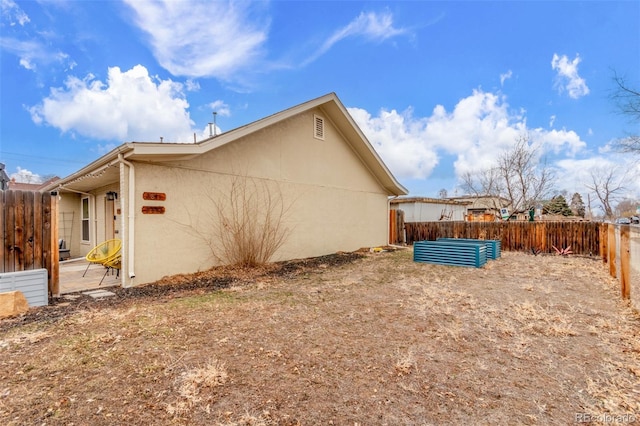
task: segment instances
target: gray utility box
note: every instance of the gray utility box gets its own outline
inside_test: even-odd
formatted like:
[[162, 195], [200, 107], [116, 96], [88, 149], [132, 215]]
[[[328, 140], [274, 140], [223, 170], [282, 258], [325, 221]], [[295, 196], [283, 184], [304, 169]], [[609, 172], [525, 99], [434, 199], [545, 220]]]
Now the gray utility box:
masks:
[[46, 269], [37, 269], [24, 271], [5, 273], [0, 273], [0, 293], [15, 291], [19, 291], [23, 293], [30, 307], [37, 306], [48, 306], [48, 276]]

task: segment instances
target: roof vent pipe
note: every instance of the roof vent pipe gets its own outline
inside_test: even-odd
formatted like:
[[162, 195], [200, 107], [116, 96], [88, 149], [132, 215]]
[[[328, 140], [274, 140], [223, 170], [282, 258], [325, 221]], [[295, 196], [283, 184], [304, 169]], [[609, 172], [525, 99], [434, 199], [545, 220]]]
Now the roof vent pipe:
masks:
[[208, 123], [209, 127], [209, 137], [212, 137], [213, 135], [212, 127], [213, 123], [210, 122]]
[[214, 134], [212, 135], [216, 136], [216, 131], [217, 133], [216, 126], [216, 121], [217, 113], [215, 110], [213, 113], [214, 123], [213, 121], [214, 128], [213, 130]]
[[163, 138], [161, 135], [160, 140], [161, 144], [163, 142]]

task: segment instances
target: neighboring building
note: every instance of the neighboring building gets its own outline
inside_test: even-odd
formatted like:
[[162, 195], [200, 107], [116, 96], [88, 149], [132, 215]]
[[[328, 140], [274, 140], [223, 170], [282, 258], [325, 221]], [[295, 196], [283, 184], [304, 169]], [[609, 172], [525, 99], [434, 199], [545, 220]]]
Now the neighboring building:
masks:
[[467, 196], [455, 197], [449, 197], [447, 200], [471, 203], [467, 207], [467, 215], [466, 219], [469, 221], [493, 221], [501, 219], [501, 214], [500, 210], [505, 208], [510, 212], [511, 208], [509, 200], [501, 197], [489, 196], [481, 196], [465, 195]]
[[392, 209], [398, 209], [404, 211], [404, 223], [443, 221], [464, 221], [467, 213], [467, 206], [472, 203], [469, 201], [461, 201], [446, 199], [441, 199], [422, 197], [402, 197], [391, 200], [390, 204]]
[[5, 165], [2, 163], [0, 163], [0, 190], [7, 190], [8, 188], [8, 184], [10, 181], [10, 179], [5, 170]]
[[71, 235], [67, 240], [72, 257], [84, 256], [100, 242], [114, 238], [122, 239], [122, 263], [121, 284], [126, 287], [151, 282], [168, 275], [193, 272], [214, 266], [216, 262], [206, 241], [211, 235], [211, 227], [238, 182], [248, 182], [258, 188], [269, 188], [284, 201], [283, 226], [289, 229], [288, 237], [272, 260], [280, 260], [309, 257], [388, 244], [389, 197], [406, 195], [407, 191], [392, 175], [335, 94], [332, 93], [197, 143], [125, 143], [77, 172], [46, 187], [46, 191], [57, 191], [59, 196], [58, 220], [61, 239], [67, 233]]

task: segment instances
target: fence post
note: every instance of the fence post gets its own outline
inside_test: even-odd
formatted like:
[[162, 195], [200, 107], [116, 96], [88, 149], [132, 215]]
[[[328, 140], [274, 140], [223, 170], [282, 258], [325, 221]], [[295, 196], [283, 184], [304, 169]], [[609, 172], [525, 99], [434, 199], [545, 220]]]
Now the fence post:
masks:
[[15, 191], [6, 191], [5, 194], [5, 224], [4, 222], [5, 238], [4, 242], [5, 244], [4, 272], [15, 272], [15, 211], [14, 207], [15, 203]]
[[395, 244], [396, 234], [395, 226], [396, 222], [395, 218], [396, 214], [396, 210], [394, 209], [390, 209], [389, 212], [389, 223], [388, 230], [389, 228], [388, 243], [391, 244]]
[[631, 285], [630, 280], [630, 231], [629, 226], [620, 226], [620, 273], [621, 295], [623, 299], [630, 299], [630, 289]]
[[51, 208], [51, 240], [50, 244], [51, 250], [51, 255], [50, 286], [52, 297], [60, 297], [59, 276], [59, 247], [58, 243], [59, 235], [57, 222], [58, 206], [58, 201], [57, 193], [52, 193], [49, 200]]
[[608, 250], [608, 254], [609, 272], [611, 277], [617, 277], [616, 270], [616, 247], [615, 230], [614, 226], [608, 225], [608, 236], [607, 240]]
[[605, 223], [601, 223], [599, 229], [599, 255], [601, 256], [603, 263], [607, 264], [608, 260], [608, 227], [609, 225]]
[[404, 215], [404, 211], [402, 210], [398, 210], [397, 213], [397, 231], [398, 239], [397, 243], [401, 244], [405, 244], [406, 242], [405, 232]]

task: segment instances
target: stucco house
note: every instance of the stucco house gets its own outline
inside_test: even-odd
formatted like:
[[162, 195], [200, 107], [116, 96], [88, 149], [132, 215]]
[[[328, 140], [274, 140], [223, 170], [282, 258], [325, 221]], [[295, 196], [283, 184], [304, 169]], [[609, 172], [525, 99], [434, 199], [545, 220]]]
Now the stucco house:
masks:
[[73, 174], [48, 186], [45, 190], [58, 193], [59, 236], [65, 239], [72, 257], [84, 256], [100, 242], [115, 238], [122, 240], [121, 285], [127, 287], [152, 282], [164, 276], [203, 270], [220, 263], [213, 228], [221, 224], [222, 212], [232, 210], [230, 194], [257, 189], [280, 202], [281, 227], [287, 231], [284, 241], [271, 260], [282, 260], [315, 256], [387, 244], [389, 200], [408, 192], [393, 176], [335, 94], [331, 93], [243, 126], [195, 143], [165, 143], [135, 142], [125, 143]]

